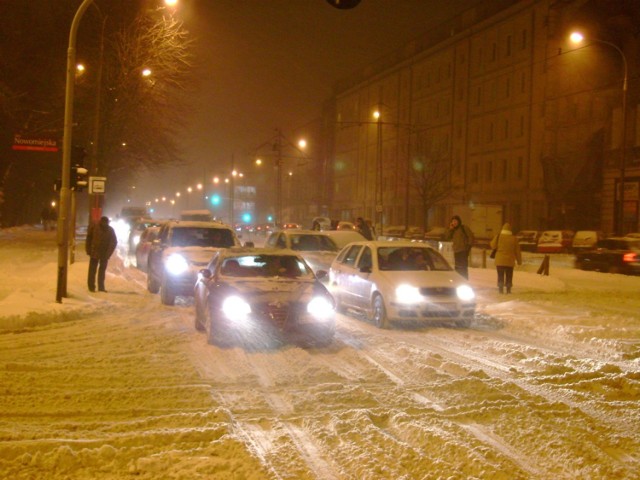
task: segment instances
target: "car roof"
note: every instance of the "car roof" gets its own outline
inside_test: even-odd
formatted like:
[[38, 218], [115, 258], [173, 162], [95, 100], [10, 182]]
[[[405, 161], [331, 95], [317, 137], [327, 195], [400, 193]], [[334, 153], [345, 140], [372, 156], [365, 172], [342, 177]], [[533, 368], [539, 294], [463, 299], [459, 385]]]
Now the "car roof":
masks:
[[373, 240], [369, 241], [365, 240], [365, 241], [352, 242], [345, 246], [345, 248], [349, 246], [358, 245], [364, 245], [377, 248], [380, 247], [391, 247], [398, 248], [402, 247], [415, 248], [426, 248], [436, 250], [427, 243], [423, 242], [413, 242], [409, 240]]
[[230, 248], [222, 249], [217, 253], [221, 257], [237, 257], [247, 255], [262, 255], [285, 256], [294, 256], [298, 258], [303, 258], [299, 253], [289, 249], [264, 248], [260, 247], [232, 247]]

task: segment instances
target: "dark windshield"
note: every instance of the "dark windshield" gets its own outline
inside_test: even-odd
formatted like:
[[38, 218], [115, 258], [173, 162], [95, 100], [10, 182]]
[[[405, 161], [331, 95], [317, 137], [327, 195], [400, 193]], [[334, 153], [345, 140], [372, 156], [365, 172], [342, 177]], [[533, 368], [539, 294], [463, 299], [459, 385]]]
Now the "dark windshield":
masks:
[[300, 235], [291, 235], [291, 249], [297, 251], [338, 251], [338, 246], [328, 237], [324, 235], [306, 234]]
[[452, 269], [442, 255], [433, 249], [420, 247], [380, 247], [378, 250], [378, 264], [380, 270], [393, 271], [450, 271]]
[[186, 247], [190, 246], [228, 248], [234, 246], [234, 242], [232, 233], [229, 229], [217, 228], [189, 227], [181, 227], [177, 228], [173, 228], [171, 239], [171, 246]]
[[223, 276], [234, 277], [260, 277], [267, 278], [274, 277], [297, 278], [303, 277], [312, 278], [313, 274], [302, 260], [293, 255], [261, 255], [247, 255], [227, 258], [222, 262], [220, 271]]

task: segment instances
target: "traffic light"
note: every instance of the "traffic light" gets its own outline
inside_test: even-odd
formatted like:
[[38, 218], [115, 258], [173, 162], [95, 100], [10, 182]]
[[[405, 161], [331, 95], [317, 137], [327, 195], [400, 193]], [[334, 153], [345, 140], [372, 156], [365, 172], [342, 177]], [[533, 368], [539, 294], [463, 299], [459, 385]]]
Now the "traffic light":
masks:
[[71, 162], [70, 189], [81, 193], [88, 185], [88, 169], [84, 167], [84, 160], [87, 155], [85, 148], [78, 145], [73, 145], [71, 153]]
[[88, 185], [88, 169], [78, 165], [71, 166], [70, 187], [71, 189], [78, 192], [82, 192]]

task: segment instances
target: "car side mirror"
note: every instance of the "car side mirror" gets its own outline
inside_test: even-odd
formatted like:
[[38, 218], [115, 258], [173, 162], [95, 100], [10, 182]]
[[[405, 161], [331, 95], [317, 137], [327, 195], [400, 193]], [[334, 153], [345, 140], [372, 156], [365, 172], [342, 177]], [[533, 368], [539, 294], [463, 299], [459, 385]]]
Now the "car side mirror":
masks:
[[204, 268], [206, 269], [203, 269], [199, 270], [199, 274], [204, 278], [206, 279], [210, 279], [212, 276], [212, 272], [208, 269]]
[[316, 278], [319, 280], [321, 280], [327, 277], [328, 276], [328, 272], [324, 270], [318, 270], [316, 273]]
[[244, 243], [244, 245], [245, 247], [254, 248], [255, 246], [254, 242], [252, 241], [248, 241]]

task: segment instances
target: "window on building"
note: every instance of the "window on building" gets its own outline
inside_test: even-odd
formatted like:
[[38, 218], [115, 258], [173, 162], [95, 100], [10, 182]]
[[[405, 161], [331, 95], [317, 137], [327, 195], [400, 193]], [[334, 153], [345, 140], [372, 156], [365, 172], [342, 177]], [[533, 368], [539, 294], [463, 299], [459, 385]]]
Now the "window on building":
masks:
[[481, 105], [482, 95], [482, 87], [480, 86], [478, 86], [476, 92], [476, 105], [479, 106]]
[[492, 161], [488, 161], [486, 167], [486, 180], [488, 183], [492, 183], [493, 181], [493, 163]]
[[507, 181], [508, 177], [508, 163], [506, 159], [503, 159], [502, 162], [502, 171], [501, 180], [503, 181]]
[[523, 50], [527, 48], [527, 38], [528, 36], [527, 31], [525, 28], [522, 32], [521, 39], [521, 49], [523, 49]]
[[479, 181], [479, 165], [476, 161], [472, 166], [472, 170], [471, 179], [472, 183], [476, 183], [476, 185]]
[[509, 138], [509, 121], [510, 120], [506, 119], [504, 121], [504, 138], [505, 140]]
[[510, 35], [508, 35], [506, 39], [506, 57], [511, 56], [512, 42], [512, 36]]
[[523, 177], [524, 164], [523, 163], [523, 157], [521, 156], [518, 157], [517, 172], [517, 176], [520, 181]]
[[510, 79], [508, 76], [506, 80], [505, 91], [505, 97], [508, 98], [510, 97]]
[[495, 43], [492, 44], [491, 61], [495, 61], [497, 58], [497, 44]]
[[488, 142], [492, 142], [494, 138], [494, 123], [490, 121], [488, 129], [487, 140]]

